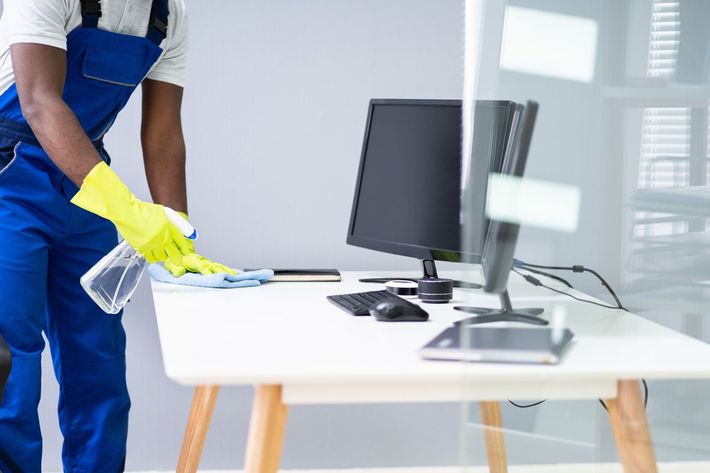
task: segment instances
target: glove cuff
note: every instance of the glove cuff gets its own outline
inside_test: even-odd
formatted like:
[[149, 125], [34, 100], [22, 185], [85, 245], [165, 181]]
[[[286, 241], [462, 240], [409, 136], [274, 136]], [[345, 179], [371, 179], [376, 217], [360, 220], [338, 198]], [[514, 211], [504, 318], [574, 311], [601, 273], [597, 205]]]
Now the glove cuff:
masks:
[[88, 211], [108, 219], [112, 212], [112, 208], [118, 206], [124, 206], [135, 200], [135, 197], [116, 174], [106, 163], [102, 161], [95, 166], [86, 176], [78, 192], [71, 200], [73, 204]]

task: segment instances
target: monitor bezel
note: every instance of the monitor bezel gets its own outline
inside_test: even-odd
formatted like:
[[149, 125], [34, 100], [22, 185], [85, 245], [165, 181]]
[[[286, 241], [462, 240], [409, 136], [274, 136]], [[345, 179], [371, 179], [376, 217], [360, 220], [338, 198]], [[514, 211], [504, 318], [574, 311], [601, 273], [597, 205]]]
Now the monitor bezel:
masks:
[[[430, 260], [473, 263], [480, 263], [483, 251], [474, 253], [440, 248], [431, 248], [420, 245], [367, 238], [354, 234], [354, 227], [362, 183], [362, 178], [371, 129], [373, 112], [377, 105], [398, 105], [451, 106], [458, 107], [462, 110], [463, 101], [459, 99], [371, 99], [369, 105], [355, 188], [346, 242], [349, 245], [404, 256], [417, 258], [423, 260]], [[514, 106], [515, 102], [504, 100], [476, 100], [476, 106], [487, 106], [491, 107]], [[473, 159], [469, 155], [468, 159]]]
[[[484, 291], [493, 294], [501, 294], [507, 290], [508, 281], [513, 263], [521, 226], [519, 223], [491, 220], [485, 242], [481, 263], [485, 280]], [[523, 179], [529, 156], [529, 153], [535, 128], [539, 106], [537, 102], [528, 101], [523, 109], [516, 133], [513, 152], [508, 161], [504, 163], [501, 174]]]

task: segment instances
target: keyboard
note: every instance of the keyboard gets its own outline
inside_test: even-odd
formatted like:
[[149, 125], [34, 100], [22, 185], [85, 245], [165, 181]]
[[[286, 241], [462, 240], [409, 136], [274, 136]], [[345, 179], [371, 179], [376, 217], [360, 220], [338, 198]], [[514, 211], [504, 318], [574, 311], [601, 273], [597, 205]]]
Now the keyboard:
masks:
[[327, 300], [343, 310], [355, 316], [365, 316], [370, 315], [369, 308], [376, 303], [387, 300], [394, 300], [408, 304], [414, 304], [404, 299], [385, 290], [375, 291], [327, 296]]

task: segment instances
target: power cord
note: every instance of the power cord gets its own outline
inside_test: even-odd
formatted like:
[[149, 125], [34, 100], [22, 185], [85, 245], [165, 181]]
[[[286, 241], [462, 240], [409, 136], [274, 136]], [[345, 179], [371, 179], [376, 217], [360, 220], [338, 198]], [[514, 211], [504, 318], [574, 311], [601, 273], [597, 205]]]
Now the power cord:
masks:
[[580, 298], [574, 295], [543, 284], [540, 280], [532, 276], [521, 273], [518, 269], [514, 268], [513, 269], [514, 272], [522, 277], [528, 282], [533, 285], [547, 289], [552, 291], [569, 297], [582, 302], [588, 303], [602, 307], [610, 309], [621, 309], [626, 310], [621, 307], [608, 305], [585, 299]]
[[[569, 297], [578, 301], [587, 303], [610, 309], [618, 309], [630, 312], [623, 305], [610, 284], [595, 270], [579, 265], [569, 267], [563, 266], [547, 266], [527, 263], [514, 258], [512, 271], [524, 278], [527, 282], [535, 286], [545, 288], [552, 291]], [[571, 271], [577, 273], [582, 273], [587, 272], [596, 277], [613, 298], [617, 305], [613, 306], [581, 298], [561, 290], [545, 285], [536, 277], [520, 272], [517, 268], [536, 274], [552, 278], [564, 284], [571, 289], [574, 289], [571, 283], [560, 277], [541, 270], [546, 270]], [[528, 408], [538, 406], [547, 400], [542, 400], [527, 404], [520, 404], [509, 400], [508, 402], [512, 405], [519, 408]], [[646, 379], [641, 379], [644, 390], [644, 408], [646, 408], [648, 401], [649, 391]], [[603, 400], [599, 399], [601, 405], [608, 413], [608, 408], [606, 404]]]
[[[518, 408], [522, 408], [522, 409], [534, 407], [540, 405], [548, 400], [542, 400], [538, 401], [528, 404], [520, 404], [510, 400], [507, 400], [510, 404]], [[641, 380], [644, 390], [644, 409], [646, 408], [648, 403], [649, 391], [647, 383], [645, 379]], [[601, 399], [598, 400], [606, 412], [608, 412], [608, 407], [605, 402]]]
[[560, 282], [570, 288], [573, 288], [572, 284], [565, 279], [559, 276], [546, 272], [537, 269], [529, 268], [522, 268], [531, 273], [532, 273], [548, 277], [556, 280]]
[[516, 403], [516, 402], [509, 400], [508, 401], [509, 403], [518, 408], [528, 408], [537, 406], [545, 402], [546, 402], [546, 400], [542, 400], [538, 401], [525, 405]]
[[[569, 267], [565, 266], [549, 266], [527, 263], [518, 259], [513, 259], [513, 267], [524, 269], [537, 274], [542, 274], [546, 276], [555, 276], [553, 275], [539, 272], [540, 269], [564, 271], [569, 271], [577, 273], [581, 273], [588, 272], [597, 278], [603, 287], [607, 290], [614, 300], [617, 305], [617, 308], [629, 312], [622, 304], [617, 295], [609, 283], [595, 270], [579, 265]], [[572, 288], [571, 284], [565, 283], [568, 287]]]
[[[649, 392], [647, 383], [645, 379], [642, 379], [641, 381], [644, 388], [644, 408], [646, 408], [648, 401]], [[601, 404], [604, 409], [604, 410], [608, 412], [608, 408], [606, 404], [603, 400], [599, 399], [600, 404]]]

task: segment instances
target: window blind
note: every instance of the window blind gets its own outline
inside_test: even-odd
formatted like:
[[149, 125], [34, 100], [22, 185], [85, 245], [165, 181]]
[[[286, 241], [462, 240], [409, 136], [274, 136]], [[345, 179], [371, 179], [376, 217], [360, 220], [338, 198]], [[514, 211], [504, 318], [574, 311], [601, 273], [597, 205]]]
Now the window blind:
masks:
[[[638, 187], [643, 189], [687, 186], [689, 182], [690, 109], [683, 107], [653, 107], [644, 109], [641, 140], [640, 168], [638, 178]], [[647, 66], [647, 77], [655, 79], [670, 79], [675, 71], [680, 33], [680, 23], [679, 0], [652, 0], [651, 5], [652, 9]], [[640, 236], [653, 236], [687, 232], [687, 223], [683, 221], [658, 223], [637, 226], [634, 231]], [[646, 212], [636, 212], [637, 219], [651, 219], [659, 215]]]

